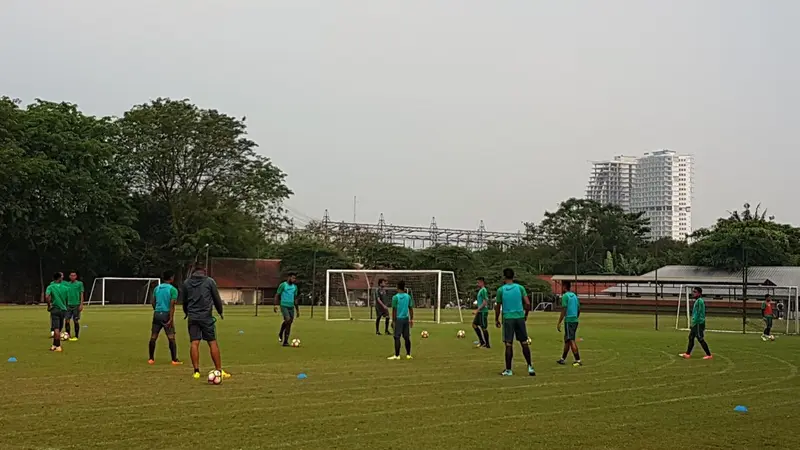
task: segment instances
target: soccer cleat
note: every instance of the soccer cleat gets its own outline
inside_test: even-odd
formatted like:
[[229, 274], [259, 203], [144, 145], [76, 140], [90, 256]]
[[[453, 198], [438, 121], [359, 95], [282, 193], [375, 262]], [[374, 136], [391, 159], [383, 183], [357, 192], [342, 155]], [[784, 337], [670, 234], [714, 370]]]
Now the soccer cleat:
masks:
[[677, 356], [684, 358], [685, 359], [689, 359], [691, 356], [691, 354], [686, 353], [682, 353]]
[[380, 331], [376, 332], [376, 335], [381, 336], [379, 335], [383, 335], [379, 332]]
[[56, 352], [61, 352], [63, 351], [61, 346], [57, 346], [59, 347], [55, 347], [53, 351]]
[[406, 355], [406, 359], [409, 360], [413, 359], [414, 358], [410, 355]]
[[576, 361], [572, 363], [573, 367], [578, 367], [582, 366], [582, 362], [580, 361]]
[[80, 339], [76, 337], [72, 337], [68, 339], [70, 340], [68, 341], [74, 342], [79, 340]]
[[174, 360], [176, 361], [172, 361], [171, 364], [175, 366], [180, 365], [184, 364], [183, 363], [183, 362], [179, 360]]
[[193, 374], [193, 378], [195, 379], [199, 379], [200, 377], [200, 373], [196, 371]]
[[702, 358], [705, 360], [709, 360], [713, 359], [713, 355], [707, 355]]
[[278, 337], [278, 342], [281, 343], [283, 342], [283, 338], [282, 334], [279, 334]]
[[480, 349], [480, 348], [484, 348], [485, 346], [484, 344], [480, 344], [480, 343], [475, 345], [475, 348]]
[[291, 345], [287, 342], [283, 342], [282, 345], [284, 347], [288, 347]]
[[156, 362], [152, 359], [149, 359], [148, 362], [149, 365], [154, 365], [155, 363]]
[[767, 336], [762, 334], [761, 336], [761, 340], [766, 342], [768, 339], [768, 337]]
[[509, 370], [507, 369], [500, 373], [501, 376], [512, 376], [513, 374], [512, 370]]
[[564, 359], [559, 359], [558, 361], [557, 359], [557, 364], [563, 365], [567, 364], [566, 363]]
[[54, 351], [56, 347], [53, 345], [52, 344], [49, 350], [51, 351]]
[[534, 370], [533, 366], [528, 366], [528, 375], [531, 376], [536, 376], [535, 370]]
[[396, 356], [394, 355], [389, 357], [388, 356], [387, 360], [399, 360], [401, 359], [400, 356]]
[[222, 376], [222, 378], [226, 379], [231, 378], [231, 374], [225, 371], [226, 370], [221, 370]]

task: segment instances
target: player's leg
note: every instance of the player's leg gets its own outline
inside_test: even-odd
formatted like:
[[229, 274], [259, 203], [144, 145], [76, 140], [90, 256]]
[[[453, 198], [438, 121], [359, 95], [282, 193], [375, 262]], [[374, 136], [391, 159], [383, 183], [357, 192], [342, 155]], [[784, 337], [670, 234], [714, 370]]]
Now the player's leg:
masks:
[[685, 358], [689, 358], [693, 350], [695, 338], [697, 337], [697, 332], [698, 326], [694, 324], [690, 329], [688, 340], [687, 351], [679, 355]]
[[291, 328], [293, 323], [295, 311], [293, 308], [285, 308], [284, 314], [284, 318], [286, 325], [284, 329], [283, 336], [283, 346], [289, 346], [289, 339], [291, 332]]
[[573, 365], [578, 366], [582, 365], [582, 363], [579, 352], [577, 344], [577, 334], [578, 322], [565, 324], [569, 335], [569, 341], [570, 345], [573, 355], [574, 361]]
[[221, 358], [221, 354], [216, 336], [216, 319], [212, 317], [211, 319], [206, 320], [201, 323], [201, 329], [202, 339], [208, 343], [211, 358], [214, 364], [216, 370], [220, 371], [223, 378], [229, 378], [232, 376], [222, 368]]
[[478, 347], [484, 347], [485, 345], [483, 333], [481, 329], [481, 312], [477, 310], [472, 323], [472, 326], [475, 332], [478, 337], [479, 341]]
[[410, 323], [407, 319], [403, 324], [402, 331], [402, 335], [404, 339], [406, 354], [406, 359], [411, 359], [411, 352], [412, 346], [411, 348], [410, 329]]
[[168, 343], [170, 351], [172, 363], [174, 365], [181, 365], [182, 363], [178, 357], [176, 339], [176, 334], [174, 324], [169, 324], [169, 317], [167, 314], [164, 319], [165, 321], [163, 325], [165, 333], [168, 339]]
[[380, 323], [383, 317], [383, 313], [380, 309], [380, 308], [376, 307], [375, 310], [376, 315], [375, 328], [376, 335], [381, 335], [380, 330]]
[[74, 335], [70, 336], [70, 341], [77, 341], [79, 338], [80, 330], [80, 326], [81, 312], [79, 306], [75, 306], [72, 315], [74, 327]]
[[765, 334], [768, 338], [771, 334], [771, 329], [773, 324], [773, 320], [771, 317], [767, 317], [766, 320], [766, 325]]
[[510, 319], [504, 319], [502, 327], [503, 333], [503, 341], [505, 345], [505, 370], [500, 374], [504, 376], [509, 376], [513, 375], [512, 368], [513, 352], [514, 330]]
[[561, 358], [556, 362], [559, 364], [564, 365], [567, 357], [571, 348], [571, 344], [569, 338], [568, 328], [568, 324], [564, 322], [564, 344]]
[[699, 324], [697, 327], [697, 339], [700, 343], [706, 355], [703, 359], [711, 359], [712, 355], [709, 348], [707, 343], [705, 340], [704, 330], [705, 328], [705, 324]]
[[155, 312], [154, 311], [152, 320], [150, 340], [148, 345], [149, 355], [148, 363], [152, 365], [155, 363], [154, 358], [157, 341], [158, 337], [163, 326], [163, 324], [159, 313]]
[[488, 326], [488, 312], [482, 312], [481, 315], [481, 330], [484, 336], [485, 349], [491, 348], [490, 344]]
[[51, 317], [51, 328], [53, 331], [53, 342], [50, 351], [61, 351], [61, 345], [60, 336], [61, 328], [63, 321], [63, 313], [59, 310], [57, 308], [53, 308], [50, 313]]
[[402, 319], [395, 322], [393, 337], [394, 337], [394, 355], [389, 357], [388, 359], [393, 360], [400, 359], [400, 351], [401, 345], [400, 340], [402, 333], [402, 324], [401, 326]]
[[68, 305], [65, 315], [64, 323], [64, 327], [62, 329], [69, 335], [71, 335], [71, 331], [70, 322], [72, 318], [72, 308]]
[[527, 364], [528, 372], [529, 376], [535, 376], [535, 371], [533, 367], [530, 348], [528, 341], [528, 337], [526, 323], [524, 319], [516, 319], [515, 332], [516, 337], [522, 348], [523, 355]]
[[193, 367], [193, 378], [200, 379], [199, 358], [199, 345], [202, 338], [202, 330], [197, 322], [189, 318], [188, 326], [189, 338], [191, 343], [190, 346], [190, 357]]

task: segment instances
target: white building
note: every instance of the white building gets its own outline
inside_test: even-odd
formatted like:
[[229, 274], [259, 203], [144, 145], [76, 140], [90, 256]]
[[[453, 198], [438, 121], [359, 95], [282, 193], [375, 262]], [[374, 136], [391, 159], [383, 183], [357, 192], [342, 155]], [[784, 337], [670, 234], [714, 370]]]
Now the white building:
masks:
[[630, 212], [644, 212], [644, 217], [650, 219], [650, 239], [654, 240], [667, 237], [677, 240], [684, 240], [692, 231], [691, 209], [693, 189], [693, 159], [691, 155], [679, 154], [670, 150], [660, 150], [644, 154], [638, 158], [618, 156], [613, 161], [594, 162], [587, 189], [587, 198], [603, 203], [615, 204]]

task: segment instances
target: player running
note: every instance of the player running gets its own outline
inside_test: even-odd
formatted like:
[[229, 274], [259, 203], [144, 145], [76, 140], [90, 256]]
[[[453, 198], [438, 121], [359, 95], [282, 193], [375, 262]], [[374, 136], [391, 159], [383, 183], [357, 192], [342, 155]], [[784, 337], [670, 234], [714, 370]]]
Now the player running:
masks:
[[390, 335], [389, 325], [390, 321], [390, 317], [389, 306], [387, 305], [390, 301], [386, 287], [386, 279], [378, 279], [378, 286], [374, 292], [374, 299], [376, 318], [375, 327], [376, 335], [381, 335], [380, 330], [379, 332], [381, 319], [385, 319], [385, 334]]
[[[78, 280], [78, 274], [76, 270], [69, 273], [69, 281], [63, 283], [67, 291], [67, 308], [65, 316], [65, 330], [69, 337], [68, 341], [78, 341], [80, 332], [80, 320], [84, 302], [84, 286], [82, 281]], [[70, 319], [74, 324], [75, 335], [71, 334]]]
[[695, 300], [692, 310], [691, 328], [688, 340], [688, 344], [687, 351], [678, 355], [686, 359], [689, 359], [694, 346], [694, 340], [697, 339], [700, 343], [706, 355], [702, 359], [707, 360], [714, 359], [704, 338], [706, 313], [704, 300], [702, 297], [702, 287], [695, 287], [692, 292], [692, 296]]
[[476, 296], [477, 308], [473, 313], [475, 316], [472, 325], [479, 339], [478, 348], [490, 348], [488, 325], [488, 320], [489, 304], [488, 291], [485, 285], [485, 279], [482, 277], [477, 277], [477, 283], [478, 291]]
[[47, 303], [51, 319], [51, 328], [53, 331], [53, 343], [49, 351], [62, 352], [60, 332], [63, 326], [67, 308], [67, 290], [62, 281], [64, 276], [60, 271], [53, 274], [53, 280], [48, 286], [45, 293], [45, 299]]
[[196, 380], [200, 378], [199, 361], [199, 349], [200, 339], [208, 343], [211, 357], [216, 369], [222, 373], [223, 378], [231, 378], [229, 374], [222, 369], [220, 352], [216, 337], [216, 320], [212, 313], [212, 308], [215, 308], [220, 318], [223, 318], [223, 306], [216, 283], [212, 278], [208, 277], [202, 265], [196, 265], [192, 274], [184, 283], [182, 291], [182, 305], [185, 317], [188, 317], [188, 331], [191, 344], [190, 355], [194, 371], [193, 376]]
[[773, 323], [773, 304], [771, 295], [767, 294], [765, 297], [764, 302], [762, 302], [761, 309], [762, 317], [765, 323], [765, 328], [761, 338], [764, 342], [772, 338], [771, 334], [771, 330]]
[[564, 345], [561, 359], [556, 362], [563, 366], [571, 348], [574, 360], [573, 366], [577, 367], [582, 365], [576, 341], [576, 334], [579, 322], [580, 308], [580, 303], [577, 295], [571, 289], [571, 283], [567, 281], [563, 283], [563, 287], [566, 292], [562, 296], [562, 309], [557, 327], [557, 329], [560, 333], [562, 321], [565, 323], [564, 338]]
[[513, 342], [515, 338], [520, 342], [527, 365], [529, 377], [536, 375], [531, 359], [526, 323], [530, 308], [530, 300], [524, 287], [514, 282], [514, 269], [507, 268], [503, 270], [504, 285], [498, 288], [495, 307], [496, 327], [501, 328], [500, 314], [502, 306], [502, 316], [503, 340], [505, 344], [505, 370], [500, 374], [504, 376], [512, 376]]
[[297, 304], [297, 294], [296, 273], [290, 272], [286, 280], [280, 284], [274, 298], [274, 312], [277, 313], [279, 303], [283, 319], [278, 337], [284, 347], [288, 347], [292, 324], [295, 318], [300, 316], [299, 307]]
[[175, 307], [178, 296], [178, 291], [174, 286], [174, 272], [170, 270], [162, 272], [161, 283], [154, 289], [154, 299], [153, 306], [154, 310], [149, 345], [149, 357], [148, 364], [155, 364], [154, 358], [157, 340], [162, 328], [167, 336], [172, 360], [172, 365], [181, 365], [182, 363], [178, 358], [175, 337], [174, 319]]
[[393, 360], [400, 360], [400, 338], [403, 337], [405, 343], [406, 359], [413, 359], [411, 355], [411, 349], [410, 330], [413, 326], [414, 313], [412, 296], [406, 290], [405, 285], [405, 281], [402, 280], [397, 283], [397, 288], [398, 292], [392, 297], [392, 320], [394, 331], [394, 344], [395, 354], [386, 359]]

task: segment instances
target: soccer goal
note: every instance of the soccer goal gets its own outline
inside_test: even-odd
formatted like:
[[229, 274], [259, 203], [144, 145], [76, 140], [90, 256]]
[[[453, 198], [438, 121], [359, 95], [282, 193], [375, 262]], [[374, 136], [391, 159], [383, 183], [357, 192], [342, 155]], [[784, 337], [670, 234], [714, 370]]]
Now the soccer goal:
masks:
[[400, 271], [329, 269], [327, 273], [325, 308], [325, 317], [327, 321], [342, 320], [375, 320], [375, 291], [381, 279], [386, 281], [386, 288], [390, 296], [397, 292], [397, 283], [402, 280], [414, 301], [415, 321], [438, 323], [463, 323], [462, 304], [458, 294], [458, 290], [454, 273], [450, 271], [430, 270], [420, 270]]
[[136, 278], [114, 277], [104, 277], [94, 279], [86, 304], [103, 306], [110, 305], [144, 305], [152, 303], [153, 292], [155, 288], [160, 282], [160, 278]]
[[[772, 333], [798, 334], [800, 327], [798, 292], [798, 286], [747, 286], [747, 300], [743, 302], [743, 286], [717, 285], [702, 285], [706, 309], [707, 331], [735, 333], [742, 333], [743, 304], [746, 317], [745, 332], [761, 334], [765, 328], [761, 316], [761, 306], [765, 296], [771, 295], [773, 302], [773, 324]], [[678, 296], [675, 329], [688, 330], [691, 323], [691, 309], [694, 303], [691, 296], [694, 286], [682, 285]]]

